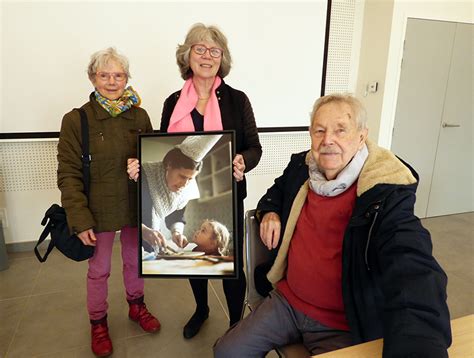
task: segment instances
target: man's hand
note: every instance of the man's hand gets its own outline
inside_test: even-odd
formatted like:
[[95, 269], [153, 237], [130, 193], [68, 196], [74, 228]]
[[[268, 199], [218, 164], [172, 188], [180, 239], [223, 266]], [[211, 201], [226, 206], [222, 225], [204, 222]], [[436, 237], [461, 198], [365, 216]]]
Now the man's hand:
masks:
[[187, 238], [181, 233], [177, 232], [173, 232], [172, 237], [173, 242], [174, 242], [178, 247], [183, 248], [186, 246], [187, 246], [188, 242]]
[[93, 231], [93, 229], [88, 229], [77, 234], [78, 238], [82, 241], [84, 245], [91, 246], [95, 246], [96, 244], [96, 240], [97, 240]]
[[153, 230], [144, 225], [142, 225], [142, 238], [146, 241], [154, 248], [158, 247], [163, 249], [166, 247], [165, 240], [164, 236], [159, 231], [155, 230]]
[[138, 159], [134, 158], [128, 158], [127, 161], [127, 172], [130, 180], [135, 180], [133, 181], [137, 182], [139, 174], [140, 169], [140, 165]]
[[233, 162], [233, 175], [235, 178], [237, 182], [242, 181], [244, 177], [244, 172], [246, 167], [245, 164], [243, 156], [241, 154], [237, 154], [234, 159]]
[[280, 236], [281, 224], [280, 218], [278, 214], [274, 212], [269, 212], [264, 215], [262, 220], [260, 224], [260, 236], [262, 241], [269, 250], [276, 248], [278, 244]]

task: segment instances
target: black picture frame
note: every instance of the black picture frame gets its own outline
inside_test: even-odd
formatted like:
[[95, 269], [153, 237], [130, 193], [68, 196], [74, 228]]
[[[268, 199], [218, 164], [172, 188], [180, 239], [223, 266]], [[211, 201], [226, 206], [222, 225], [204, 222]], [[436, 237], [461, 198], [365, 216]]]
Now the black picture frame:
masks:
[[[235, 156], [235, 133], [232, 129], [224, 131], [140, 134], [138, 141], [138, 157], [140, 164], [140, 172], [138, 184], [139, 208], [139, 276], [144, 277], [175, 278], [237, 278], [239, 260], [236, 240], [240, 237], [237, 224], [236, 185], [233, 175], [232, 161]], [[177, 149], [188, 157], [193, 157], [193, 165], [202, 161], [201, 167], [191, 169], [182, 167], [179, 157], [174, 157]], [[183, 249], [171, 239], [173, 226], [182, 231], [189, 242]], [[163, 240], [156, 240], [157, 231], [161, 233]], [[201, 232], [194, 237], [196, 231]], [[195, 237], [198, 244], [193, 243]], [[181, 225], [183, 217], [185, 224]], [[151, 245], [154, 239], [156, 244]]]

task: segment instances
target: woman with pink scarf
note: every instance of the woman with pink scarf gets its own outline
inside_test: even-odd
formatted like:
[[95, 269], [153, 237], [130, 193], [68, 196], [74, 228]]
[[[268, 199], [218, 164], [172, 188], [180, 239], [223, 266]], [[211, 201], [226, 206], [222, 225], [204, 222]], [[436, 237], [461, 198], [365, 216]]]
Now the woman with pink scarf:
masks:
[[[226, 130], [236, 130], [236, 155], [233, 161], [235, 179], [237, 183], [237, 197], [238, 235], [236, 245], [239, 257], [243, 259], [243, 201], [246, 196], [245, 173], [254, 168], [259, 162], [262, 152], [252, 108], [249, 100], [245, 93], [235, 89], [226, 84], [223, 79], [231, 70], [231, 57], [224, 34], [218, 28], [197, 23], [190, 29], [183, 44], [178, 46], [176, 56], [181, 75], [185, 82], [182, 89], [170, 95], [164, 103], [160, 129], [163, 132], [180, 132]], [[189, 279], [196, 302], [196, 311], [184, 327], [183, 334], [185, 338], [192, 338], [197, 334], [209, 314], [208, 299], [208, 283], [206, 279]], [[238, 269], [238, 279], [222, 280], [228, 307], [231, 325], [240, 320], [245, 296], [246, 283], [241, 260]]]

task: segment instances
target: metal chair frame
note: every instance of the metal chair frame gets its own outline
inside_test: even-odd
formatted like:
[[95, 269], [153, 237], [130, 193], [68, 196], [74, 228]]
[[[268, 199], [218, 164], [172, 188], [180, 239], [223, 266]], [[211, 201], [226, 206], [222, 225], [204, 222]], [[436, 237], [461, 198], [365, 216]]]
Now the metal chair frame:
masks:
[[[244, 219], [244, 266], [247, 282], [246, 297], [244, 303], [244, 308], [242, 312], [242, 319], [247, 307], [250, 312], [258, 306], [264, 298], [257, 292], [255, 286], [254, 273], [255, 267], [262, 263], [267, 262], [270, 258], [270, 252], [260, 239], [259, 224], [255, 216], [256, 209], [246, 211]], [[279, 357], [286, 358], [292, 358], [309, 357], [310, 353], [305, 348], [302, 343], [296, 343], [275, 349]]]

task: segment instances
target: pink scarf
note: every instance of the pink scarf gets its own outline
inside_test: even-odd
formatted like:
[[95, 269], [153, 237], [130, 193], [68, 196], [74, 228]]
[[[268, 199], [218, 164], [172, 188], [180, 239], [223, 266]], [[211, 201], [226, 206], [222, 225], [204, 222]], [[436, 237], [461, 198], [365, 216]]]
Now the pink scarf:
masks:
[[[193, 84], [192, 78], [189, 78], [185, 83], [171, 116], [167, 132], [191, 132], [195, 131], [191, 115], [192, 110], [195, 108], [198, 100], [198, 96]], [[215, 93], [216, 88], [222, 83], [221, 78], [216, 76], [213, 86], [211, 90], [211, 94], [206, 106], [204, 118], [204, 131], [223, 130], [220, 110], [217, 97]]]

